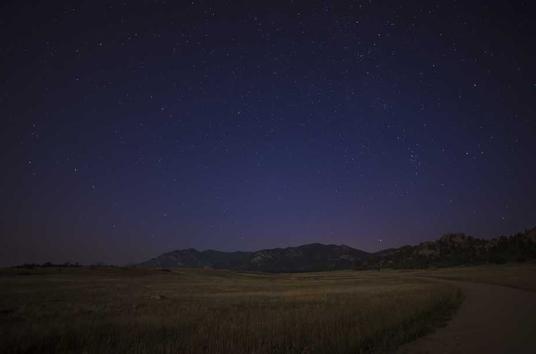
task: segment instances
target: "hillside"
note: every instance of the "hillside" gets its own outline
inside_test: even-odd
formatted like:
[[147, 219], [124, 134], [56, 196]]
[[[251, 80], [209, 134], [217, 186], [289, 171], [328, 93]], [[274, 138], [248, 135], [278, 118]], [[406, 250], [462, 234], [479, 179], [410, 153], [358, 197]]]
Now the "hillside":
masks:
[[343, 245], [309, 244], [295, 247], [268, 249], [251, 252], [225, 252], [212, 250], [200, 251], [193, 249], [178, 250], [163, 254], [140, 264], [141, 267], [173, 268], [178, 267], [224, 269], [267, 272], [305, 272], [350, 269], [397, 268], [416, 268], [441, 267], [490, 263], [521, 262], [536, 259], [536, 228], [507, 237], [503, 236], [492, 239], [481, 239], [463, 234], [447, 234], [435, 241], [424, 242], [413, 246], [407, 246], [370, 253]]
[[492, 239], [481, 239], [462, 234], [447, 234], [435, 241], [424, 242], [414, 246], [404, 246], [399, 248], [382, 251], [372, 255], [364, 262], [355, 264], [357, 268], [374, 268], [378, 267], [397, 268], [415, 268], [442, 267], [462, 265], [471, 265], [489, 263], [521, 262], [536, 259], [536, 228], [507, 237], [503, 236]]
[[301, 272], [330, 270], [351, 269], [356, 262], [364, 262], [370, 255], [366, 252], [342, 245], [325, 245], [316, 243], [295, 247], [267, 249], [251, 252], [223, 252], [211, 250], [201, 251], [193, 249], [179, 250], [167, 253], [140, 264], [140, 266], [151, 267], [205, 267], [219, 269], [226, 269], [271, 272]]

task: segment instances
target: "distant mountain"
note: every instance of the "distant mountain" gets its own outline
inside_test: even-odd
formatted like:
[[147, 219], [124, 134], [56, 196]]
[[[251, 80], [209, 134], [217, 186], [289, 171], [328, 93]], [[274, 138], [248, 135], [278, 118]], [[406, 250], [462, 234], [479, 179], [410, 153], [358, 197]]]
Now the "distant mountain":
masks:
[[205, 267], [219, 269], [228, 269], [250, 271], [273, 272], [303, 272], [329, 270], [351, 269], [358, 262], [364, 262], [371, 254], [343, 245], [326, 245], [315, 243], [295, 247], [268, 249], [251, 252], [223, 252], [211, 250], [201, 251], [193, 249], [179, 250], [167, 253], [140, 264], [145, 267], [162, 267], [166, 268], [177, 267]]
[[376, 253], [360, 263], [356, 262], [356, 268], [374, 268], [378, 267], [397, 268], [415, 268], [438, 267], [492, 263], [521, 262], [536, 259], [536, 228], [507, 237], [503, 236], [492, 239], [481, 239], [461, 234], [448, 234], [435, 241], [424, 242], [414, 246], [405, 246], [395, 249], [384, 250]]
[[200, 251], [193, 249], [178, 250], [167, 253], [137, 265], [143, 267], [174, 268], [179, 267], [226, 269], [246, 271], [275, 272], [304, 272], [350, 269], [399, 268], [415, 268], [438, 267], [492, 263], [518, 262], [536, 259], [536, 228], [507, 237], [503, 236], [489, 240], [476, 238], [462, 234], [447, 234], [435, 241], [424, 242], [414, 246], [406, 246], [370, 253], [343, 245], [327, 245], [316, 243], [293, 247], [268, 249], [251, 252], [224, 252], [212, 250]]

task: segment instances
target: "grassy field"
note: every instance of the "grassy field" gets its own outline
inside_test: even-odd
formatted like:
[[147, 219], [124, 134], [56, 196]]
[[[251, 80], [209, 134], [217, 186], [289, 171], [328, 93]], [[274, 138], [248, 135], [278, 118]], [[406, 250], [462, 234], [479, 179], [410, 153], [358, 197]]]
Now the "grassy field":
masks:
[[430, 270], [411, 272], [418, 276], [423, 276], [449, 280], [457, 280], [491, 284], [504, 286], [532, 291], [536, 291], [536, 264], [531, 263], [525, 264], [484, 265], [480, 266], [443, 268]]
[[449, 286], [405, 277], [395, 272], [363, 272], [349, 271], [318, 273], [269, 275], [205, 270], [177, 270], [171, 271], [118, 268], [79, 269], [7, 269], [0, 271], [0, 353], [335, 353], [357, 353], [388, 352], [398, 345], [425, 333], [446, 319], [461, 300], [459, 290]]

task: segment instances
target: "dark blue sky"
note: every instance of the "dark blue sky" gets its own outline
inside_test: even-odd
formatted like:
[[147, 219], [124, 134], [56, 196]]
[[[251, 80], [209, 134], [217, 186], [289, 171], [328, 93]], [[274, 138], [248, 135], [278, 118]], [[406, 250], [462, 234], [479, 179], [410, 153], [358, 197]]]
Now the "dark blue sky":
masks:
[[201, 249], [248, 250], [315, 242], [343, 244], [374, 251], [380, 238], [385, 248], [434, 239], [447, 232], [465, 232], [482, 238], [517, 232], [536, 225], [536, 130], [535, 11], [530, 1], [423, 1], [289, 2], [127, 1], [39, 2], [4, 1], [0, 7], [0, 95], [1, 137], [0, 214], [0, 264], [53, 261], [125, 263], [140, 261], [172, 249], [192, 247]]

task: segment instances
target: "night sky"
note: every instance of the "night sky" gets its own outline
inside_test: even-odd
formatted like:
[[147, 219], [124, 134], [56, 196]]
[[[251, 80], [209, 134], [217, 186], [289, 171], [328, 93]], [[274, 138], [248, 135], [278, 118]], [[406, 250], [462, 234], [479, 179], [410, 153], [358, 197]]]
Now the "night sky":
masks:
[[173, 249], [194, 247], [199, 249], [238, 250], [293, 246], [313, 242], [343, 244], [370, 251], [378, 250], [378, 238], [385, 248], [435, 239], [446, 232], [463, 232], [484, 238], [513, 233], [536, 225], [536, 11], [530, 1], [459, 1], [362, 1], [348, 2], [288, 1], [192, 1], [3, 1], [0, 7], [0, 167], [0, 265], [47, 261], [122, 264], [141, 261]]

